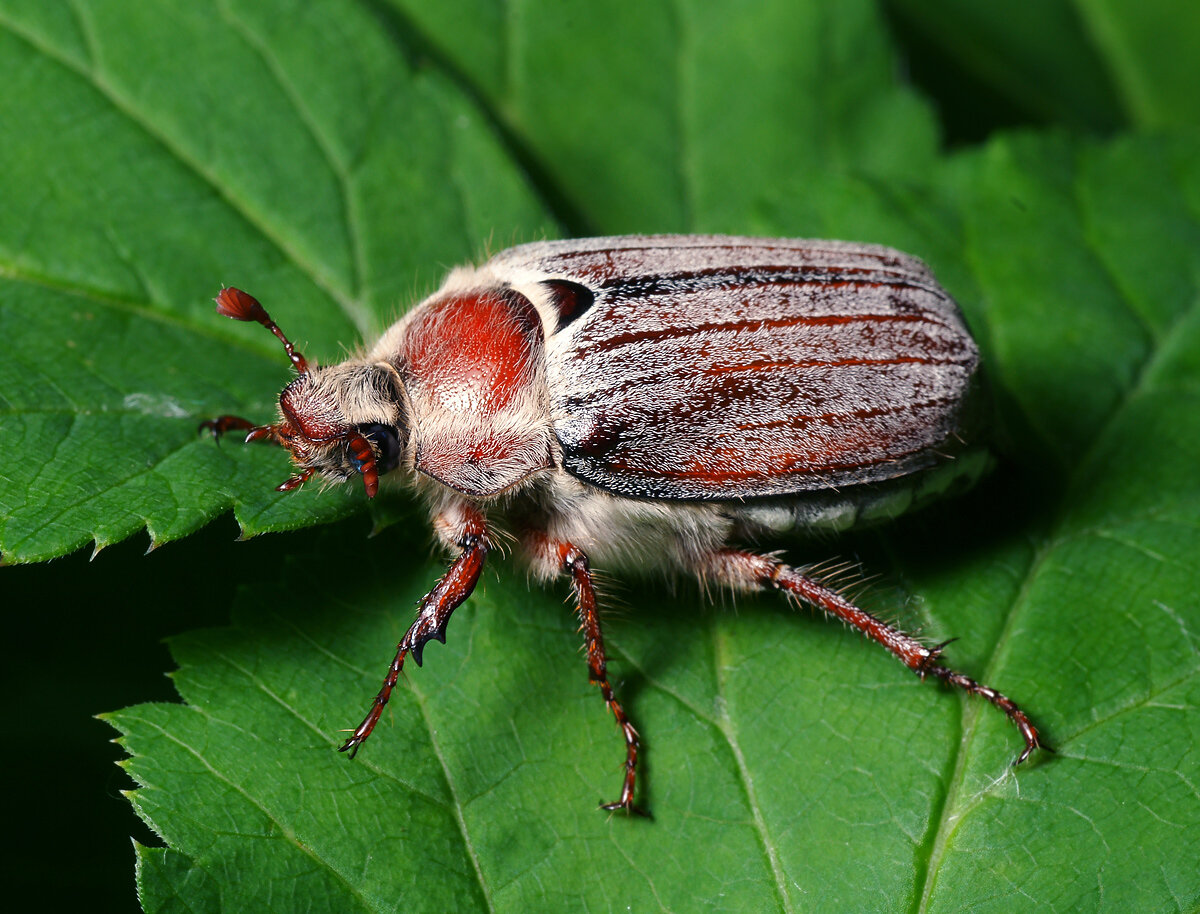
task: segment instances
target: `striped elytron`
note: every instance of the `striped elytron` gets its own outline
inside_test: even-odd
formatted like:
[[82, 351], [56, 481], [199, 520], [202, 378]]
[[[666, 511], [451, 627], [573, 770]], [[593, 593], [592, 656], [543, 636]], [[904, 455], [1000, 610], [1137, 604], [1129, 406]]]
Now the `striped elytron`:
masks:
[[941, 664], [941, 647], [931, 647], [866, 612], [811, 574], [735, 544], [792, 529], [837, 528], [892, 514], [979, 470], [981, 452], [964, 448], [957, 431], [979, 354], [956, 305], [919, 260], [885, 247], [837, 242], [709, 236], [627, 236], [523, 245], [501, 253], [479, 268], [459, 268], [437, 292], [388, 330], [365, 356], [324, 368], [306, 362], [254, 298], [234, 288], [217, 296], [220, 313], [264, 324], [283, 341], [298, 375], [280, 394], [278, 422], [262, 427], [229, 415], [205, 424], [215, 435], [234, 428], [250, 429], [246, 439], [276, 442], [288, 449], [299, 472], [279, 487], [293, 489], [315, 474], [339, 481], [361, 476], [370, 497], [385, 476], [415, 487], [429, 500], [435, 532], [457, 558], [422, 602], [365, 720], [341, 748], [354, 753], [377, 724], [409, 652], [419, 665], [428, 639], [444, 640], [448, 618], [476, 586], [498, 522], [511, 531], [536, 575], [569, 579], [582, 622], [590, 674], [623, 732], [627, 757], [620, 798], [603, 808], [633, 811], [639, 737], [609, 683], [590, 563], [683, 568], [710, 582], [736, 589], [775, 588], [850, 624], [887, 648], [911, 669], [983, 697], [1011, 718], [1024, 739], [1023, 760], [1040, 744], [1034, 725], [1009, 698]]

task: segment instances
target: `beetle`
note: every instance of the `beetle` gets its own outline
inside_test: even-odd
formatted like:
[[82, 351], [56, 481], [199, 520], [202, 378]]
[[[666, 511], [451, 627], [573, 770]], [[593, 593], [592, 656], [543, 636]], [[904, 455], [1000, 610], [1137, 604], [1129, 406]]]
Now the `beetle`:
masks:
[[298, 375], [281, 391], [278, 420], [265, 426], [227, 415], [202, 424], [214, 435], [247, 428], [246, 440], [273, 442], [288, 449], [298, 472], [277, 488], [292, 490], [315, 475], [338, 482], [360, 477], [370, 498], [386, 478], [415, 487], [429, 503], [435, 533], [456, 558], [421, 602], [365, 718], [340, 748], [353, 756], [376, 727], [409, 654], [419, 666], [428, 640], [445, 641], [447, 621], [475, 587], [502, 521], [537, 577], [568, 579], [584, 633], [589, 673], [624, 735], [625, 767], [619, 799], [601, 808], [635, 812], [639, 735], [610, 684], [591, 565], [660, 565], [733, 590], [775, 589], [848, 623], [889, 650], [912, 670], [981, 697], [1003, 711], [1024, 737], [1018, 764], [1041, 745], [1037, 729], [1012, 699], [943, 664], [941, 651], [860, 608], [822, 576], [737, 544], [794, 530], [841, 529], [892, 514], [980, 471], [979, 449], [965, 446], [959, 428], [980, 357], [958, 307], [920, 260], [888, 247], [844, 242], [703, 235], [630, 236], [529, 243], [499, 253], [480, 267], [455, 269], [440, 289], [397, 322], [364, 354], [328, 367], [302, 357], [255, 298], [227, 287], [215, 299], [221, 315], [264, 325], [281, 340]]

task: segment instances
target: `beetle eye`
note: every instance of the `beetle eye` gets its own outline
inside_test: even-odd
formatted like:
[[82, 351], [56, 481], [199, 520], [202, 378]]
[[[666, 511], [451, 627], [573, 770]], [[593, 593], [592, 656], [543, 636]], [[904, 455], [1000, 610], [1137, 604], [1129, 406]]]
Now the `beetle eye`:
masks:
[[378, 473], [385, 473], [396, 468], [399, 463], [401, 450], [396, 429], [387, 425], [376, 423], [365, 423], [358, 427], [359, 433], [373, 444], [378, 451], [377, 469]]

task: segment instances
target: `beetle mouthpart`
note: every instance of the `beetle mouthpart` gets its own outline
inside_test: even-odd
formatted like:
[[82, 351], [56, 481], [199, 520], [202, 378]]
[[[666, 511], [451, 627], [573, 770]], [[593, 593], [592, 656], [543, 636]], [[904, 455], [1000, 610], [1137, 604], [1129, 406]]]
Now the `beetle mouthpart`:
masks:
[[298, 372], [303, 374], [308, 372], [307, 360], [299, 353], [262, 306], [254, 297], [239, 289], [231, 287], [222, 288], [215, 300], [218, 313], [236, 320], [250, 322], [258, 322], [272, 332], [283, 344], [291, 362]]
[[357, 431], [374, 447], [376, 454], [377, 472], [383, 474], [395, 469], [399, 465], [402, 454], [399, 431], [395, 427], [379, 423], [365, 423], [357, 426]]
[[368, 498], [374, 498], [378, 490], [378, 472], [374, 450], [366, 438], [361, 434], [350, 432], [346, 436], [351, 458], [357, 469], [362, 475], [365, 488]]

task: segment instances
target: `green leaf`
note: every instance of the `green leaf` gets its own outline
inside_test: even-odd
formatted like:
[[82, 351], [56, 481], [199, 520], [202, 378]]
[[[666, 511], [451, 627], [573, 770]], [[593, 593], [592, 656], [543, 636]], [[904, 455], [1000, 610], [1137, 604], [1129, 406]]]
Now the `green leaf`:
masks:
[[260, 422], [268, 419], [288, 364], [274, 339], [216, 316], [210, 300], [224, 281], [254, 289], [308, 354], [327, 360], [388, 324], [418, 285], [434, 283], [442, 266], [476, 254], [497, 226], [521, 236], [536, 236], [553, 224], [470, 103], [439, 74], [415, 71], [368, 13], [346, 2], [306, 5], [303, 12], [259, 3], [174, 6], [97, 1], [66, 15], [66, 6], [13, 4], [0, 11], [0, 62], [8, 89], [0, 100], [0, 118], [22, 142], [0, 145], [0, 439], [4, 447], [0, 485], [0, 550], [8, 562], [43, 560], [95, 541], [97, 549], [147, 527], [153, 545], [179, 538], [233, 506], [246, 533], [300, 526], [362, 509], [361, 494], [311, 491], [289, 500], [270, 491], [287, 474], [277, 455], [234, 456], [195, 434], [199, 420], [237, 410]]
[[[765, 230], [779, 175], [866, 164], [891, 174], [920, 166], [932, 155], [933, 127], [920, 101], [893, 84], [883, 30], [865, 1], [832, 16], [815, 3], [742, 13], [692, 12], [674, 24], [666, 7], [654, 13], [659, 29], [600, 8], [564, 16], [558, 3], [524, 11], [511, 26], [519, 40], [510, 87], [482, 93], [491, 110], [480, 111], [438, 71], [416, 68], [390, 35], [420, 44], [411, 28], [337, 0], [295, 8], [286, 3], [191, 4], [180, 10], [110, 1], [87, 4], [71, 17], [63, 7], [14, 3], [0, 7], [0, 60], [14, 89], [0, 103], [0, 117], [21, 127], [22, 143], [0, 149], [2, 312], [0, 437], [14, 453], [0, 482], [0, 549], [8, 562], [45, 560], [94, 541], [98, 549], [147, 527], [154, 545], [181, 537], [232, 506], [247, 534], [337, 518], [363, 505], [361, 494], [308, 492], [289, 500], [270, 494], [270, 457], [230, 459], [193, 434], [200, 419], [237, 410], [266, 421], [284, 362], [274, 340], [213, 315], [209, 301], [222, 282], [250, 287], [310, 355], [328, 359], [382, 328], [448, 265], [476, 256], [485, 245], [539, 237], [554, 225], [496, 139], [537, 156], [542, 190], [603, 230]], [[597, 60], [619, 49], [625, 81], [551, 78], [583, 54]], [[780, 39], [756, 55], [758, 71], [735, 86], [725, 76], [745, 52], [729, 42], [753, 43], [764, 32]], [[485, 86], [486, 59], [460, 54], [453, 59]], [[567, 105], [565, 87], [587, 85], [590, 104]], [[680, 62], [679, 83], [662, 83], [665, 60]], [[118, 356], [138, 351], [136, 366]]]
[[[1022, 136], [955, 159], [919, 198], [958, 215], [939, 235], [956, 239], [967, 302], [1004, 401], [1007, 468], [974, 495], [850, 544], [871, 569], [887, 569], [895, 585], [872, 596], [874, 608], [922, 620], [930, 637], [958, 635], [953, 660], [1029, 706], [1056, 752], [1011, 770], [1019, 739], [998, 712], [921, 684], [883, 655], [768, 598], [742, 603], [737, 613], [630, 584], [606, 630], [621, 691], [646, 739], [646, 795], [653, 823], [601, 816], [592, 807], [616, 793], [621, 746], [575, 651], [574, 622], [554, 592], [530, 591], [507, 567], [454, 616], [447, 646], [430, 648], [424, 668], [408, 670], [381, 729], [353, 763], [333, 751], [372, 695], [389, 652], [439, 568], [393, 561], [422, 547], [414, 522], [366, 544], [330, 532], [239, 602], [233, 628], [175, 640], [181, 706], [142, 706], [111, 716], [132, 756], [136, 808], [195, 868], [166, 868], [142, 854], [143, 886], [152, 870], [163, 898], [201, 874], [224, 908], [347, 910], [560, 910], [585, 894], [595, 907], [690, 909], [718, 903], [735, 910], [1011, 910], [1017, 892], [1036, 906], [1123, 910], [1199, 903], [1200, 818], [1194, 783], [1200, 691], [1200, 490], [1192, 471], [1200, 454], [1200, 212], [1195, 138], [1104, 145]], [[930, 210], [852, 182], [877, 236], [920, 236]], [[828, 219], [840, 220], [840, 193], [829, 194]], [[227, 881], [223, 871], [254, 872], [255, 880]], [[794, 551], [815, 559], [835, 547], [826, 545]], [[297, 594], [282, 608], [268, 594]]]
[[1083, 0], [1077, 4], [1086, 28], [1105, 59], [1133, 123], [1147, 127], [1200, 123], [1200, 104], [1193, 89], [1200, 77], [1200, 65], [1194, 53], [1194, 37], [1200, 29], [1200, 9], [1192, 4], [1180, 4], [1171, 0], [1151, 0], [1134, 4], [1113, 0]]
[[781, 175], [803, 175], [808, 180], [830, 169], [866, 167], [889, 176], [922, 170], [933, 154], [936, 134], [927, 106], [898, 82], [896, 61], [873, 1], [844, 0], [835, 6], [816, 0], [746, 4], [740, 0], [626, 3], [621, 0], [595, 0], [586, 4], [539, 0], [515, 4], [469, 0], [429, 3], [418, 0], [388, 0], [397, 11], [398, 29], [423, 41], [467, 83], [504, 126], [518, 152], [531, 157], [556, 203], [576, 216], [575, 234], [616, 234], [626, 232], [769, 230], [760, 210], [772, 204]]
[[1195, 37], [1200, 28], [1200, 6], [1171, 0], [1012, 0], [1003, 4], [970, 3], [959, 0], [887, 0], [898, 19], [980, 85], [990, 87], [1035, 120], [1108, 131], [1124, 126], [1159, 126], [1200, 124], [1200, 107], [1194, 87], [1200, 82], [1200, 63], [1195, 52]]
[[979, 89], [989, 90], [1009, 103], [1027, 120], [1107, 131], [1126, 125], [1130, 120], [1108, 62], [1095, 43], [1077, 3], [1066, 0], [1012, 0], [1002, 5], [964, 2], [957, 0], [887, 0], [886, 4], [900, 24], [921, 37], [923, 43], [911, 63], [917, 73], [943, 62], [972, 83], [968, 90], [945, 77], [939, 84], [966, 114], [977, 114]]
[[[295, 533], [292, 558], [235, 575], [197, 550], [194, 561], [239, 590], [232, 626], [174, 638], [182, 705], [142, 705], [109, 715], [131, 757], [132, 803], [169, 848], [138, 847], [138, 894], [147, 910], [576, 910], [834, 910], [1191, 909], [1200, 904], [1197, 740], [1200, 518], [1200, 142], [1190, 133], [1096, 144], [1059, 136], [1000, 137], [973, 153], [935, 159], [925, 106], [893, 81], [883, 31], [867, 6], [765, 5], [751, 15], [679, 7], [476, 6], [457, 37], [430, 7], [318, 3], [0, 3], [0, 121], [22, 142], [0, 144], [0, 546], [7, 562], [32, 561], [149, 529], [154, 544], [180, 537], [232, 506], [245, 532], [314, 524], [362, 509], [353, 487], [276, 496], [284, 455], [196, 438], [196, 421], [227, 410], [267, 418], [287, 364], [268, 334], [215, 317], [208, 301], [222, 280], [251, 288], [308, 354], [329, 360], [386, 322], [453, 262], [549, 231], [688, 228], [844, 237], [895, 244], [927, 258], [969, 313], [997, 393], [1001, 470], [970, 496], [849, 541], [781, 544], [797, 562], [851, 555], [883, 577], [866, 602], [938, 639], [958, 636], [949, 659], [1027, 706], [1056, 750], [1011, 770], [1020, 739], [994, 709], [919, 682], [880, 651], [771, 597], [724, 606], [633, 579], [607, 587], [605, 627], [615, 685], [646, 739], [642, 782], [650, 823], [595, 812], [619, 788], [621, 743], [587, 674], [562, 586], [530, 589], [520, 569], [500, 560], [419, 668], [410, 666], [376, 735], [353, 762], [334, 750], [365, 710], [417, 599], [439, 574], [417, 504], [397, 500], [376, 519], [390, 529], [370, 540], [360, 522]], [[48, 597], [57, 645], [67, 613], [100, 611], [120, 627], [125, 592], [111, 587], [74, 608]]]

